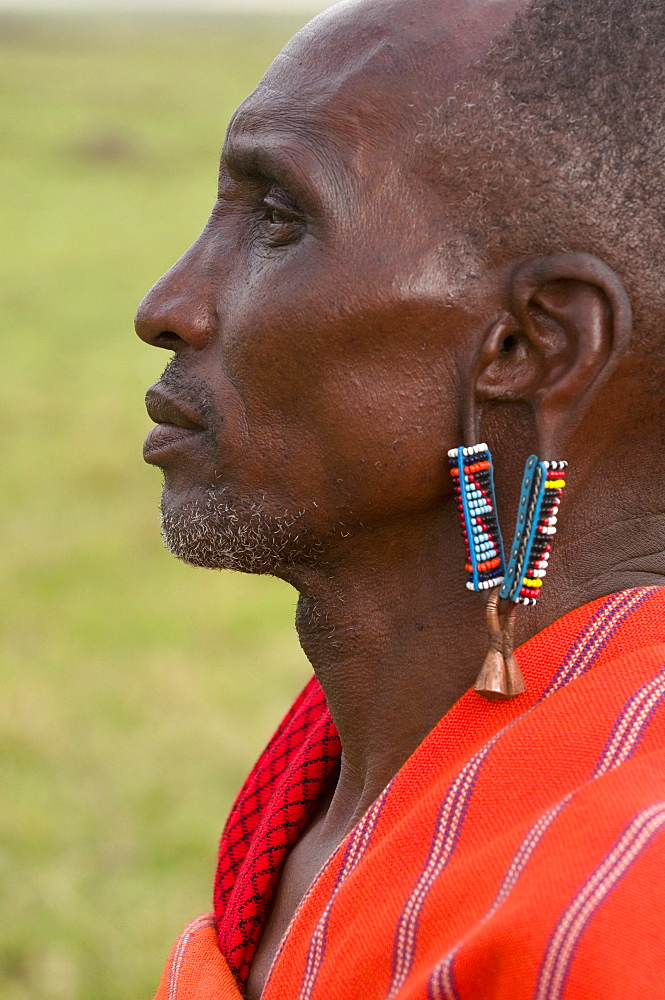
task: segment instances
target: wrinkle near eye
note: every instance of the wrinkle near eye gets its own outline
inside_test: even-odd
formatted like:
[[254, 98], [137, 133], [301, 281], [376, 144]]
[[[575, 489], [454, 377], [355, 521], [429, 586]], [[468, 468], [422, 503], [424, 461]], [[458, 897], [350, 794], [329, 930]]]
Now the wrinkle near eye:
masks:
[[304, 214], [300, 208], [295, 198], [287, 191], [276, 185], [272, 185], [263, 199], [263, 204], [269, 209], [279, 212], [289, 216], [295, 221], [302, 218]]
[[273, 129], [262, 134], [259, 141], [256, 135], [249, 137], [241, 135], [236, 138], [228, 136], [222, 154], [220, 169], [224, 169], [238, 183], [256, 183], [275, 184], [290, 194], [302, 209], [312, 216], [321, 214], [322, 193], [320, 189], [319, 168], [316, 151], [310, 147], [310, 143], [295, 133]]

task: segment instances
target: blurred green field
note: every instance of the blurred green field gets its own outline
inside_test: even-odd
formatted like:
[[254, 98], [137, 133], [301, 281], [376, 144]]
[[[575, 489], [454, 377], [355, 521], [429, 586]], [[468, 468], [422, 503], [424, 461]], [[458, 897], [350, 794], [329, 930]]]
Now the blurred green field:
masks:
[[165, 359], [132, 336], [132, 314], [141, 295], [198, 233], [214, 199], [216, 162], [224, 126], [233, 110], [304, 17], [273, 19], [36, 16], [0, 18], [0, 174], [2, 182], [0, 277], [2, 372], [0, 398], [1, 594], [0, 763], [3, 787], [0, 824], [0, 997], [7, 1000], [137, 1000], [151, 997], [172, 940], [184, 922], [209, 907], [216, 841], [232, 798], [248, 767], [308, 672], [291, 625], [296, 594], [276, 581], [187, 569], [163, 551], [158, 530], [159, 473], [141, 463], [141, 441], [149, 426], [142, 402], [145, 387], [159, 375]]

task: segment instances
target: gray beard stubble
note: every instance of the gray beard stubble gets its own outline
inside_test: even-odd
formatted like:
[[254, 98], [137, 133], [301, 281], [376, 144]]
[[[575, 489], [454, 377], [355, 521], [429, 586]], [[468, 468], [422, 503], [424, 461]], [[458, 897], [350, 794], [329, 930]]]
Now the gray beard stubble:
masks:
[[278, 514], [268, 511], [265, 499], [229, 498], [227, 488], [210, 486], [204, 497], [175, 505], [168, 504], [168, 490], [163, 492], [161, 508], [161, 531], [167, 549], [179, 559], [191, 565], [208, 568], [235, 570], [250, 573], [281, 575], [280, 568], [297, 563], [312, 565], [316, 560], [318, 546], [310, 544], [304, 520], [305, 509], [285, 510]]

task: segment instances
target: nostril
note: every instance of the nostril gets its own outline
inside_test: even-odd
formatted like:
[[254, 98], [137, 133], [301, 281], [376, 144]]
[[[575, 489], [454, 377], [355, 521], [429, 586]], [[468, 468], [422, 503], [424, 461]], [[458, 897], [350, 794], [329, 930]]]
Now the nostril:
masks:
[[163, 348], [173, 350], [182, 345], [183, 341], [181, 337], [173, 331], [166, 330], [159, 333], [154, 339], [154, 345]]

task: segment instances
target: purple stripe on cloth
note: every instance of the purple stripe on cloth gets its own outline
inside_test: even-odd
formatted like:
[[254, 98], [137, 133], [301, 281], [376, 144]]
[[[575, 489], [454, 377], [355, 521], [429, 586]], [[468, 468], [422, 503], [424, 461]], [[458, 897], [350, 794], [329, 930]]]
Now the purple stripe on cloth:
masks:
[[665, 698], [665, 666], [653, 678], [638, 689], [625, 705], [615, 723], [605, 748], [594, 773], [594, 778], [600, 776], [629, 759], [645, 732], [651, 720]]
[[659, 802], [641, 810], [627, 827], [612, 849], [588, 879], [561, 916], [551, 937], [542, 963], [534, 1000], [561, 1000], [576, 949], [587, 925], [613, 889], [652, 841], [665, 828], [665, 802]]
[[631, 613], [643, 604], [659, 587], [641, 587], [613, 595], [598, 609], [591, 620], [570, 648], [555, 676], [543, 695], [541, 701], [589, 670], [609, 641]]
[[[594, 780], [627, 761], [636, 750], [655, 713], [665, 700], [665, 667], [639, 688], [623, 707], [612, 727], [610, 736], [594, 770], [590, 780]], [[512, 891], [545, 832], [561, 811], [586, 784], [543, 814], [531, 828], [517, 850], [495, 899], [479, 924], [483, 924], [493, 916]], [[464, 943], [464, 938], [434, 967], [429, 986], [429, 1000], [460, 1000], [454, 976], [454, 962], [457, 954]]]
[[169, 971], [168, 994], [168, 1000], [177, 1000], [179, 981], [185, 957], [192, 939], [198, 933], [207, 927], [215, 927], [214, 914], [205, 914], [198, 917], [187, 926], [181, 934], [176, 943], [173, 954]]
[[375, 801], [352, 831], [342, 861], [331, 895], [313, 932], [298, 1000], [310, 1000], [325, 956], [327, 929], [331, 913], [337, 894], [364, 856], [370, 844], [382, 810], [389, 793], [391, 782]]
[[660, 588], [654, 587], [642, 587], [611, 596], [601, 604], [585, 627], [569, 648], [551, 683], [536, 704], [493, 736], [463, 767], [449, 788], [438, 815], [428, 856], [424, 867], [401, 913], [395, 933], [393, 957], [393, 973], [386, 1000], [394, 1000], [409, 975], [416, 953], [418, 924], [427, 896], [454, 853], [480, 771], [490, 752], [502, 736], [511, 729], [544, 700], [589, 670], [609, 641], [630, 614]]
[[426, 898], [434, 883], [447, 864], [455, 849], [477, 778], [486, 757], [504, 731], [503, 729], [464, 765], [452, 784], [439, 811], [433, 839], [425, 866], [410, 895], [399, 921], [396, 933], [393, 960], [393, 974], [386, 1000], [392, 1000], [403, 985], [410, 971], [415, 954], [418, 921]]
[[[544, 813], [531, 828], [517, 850], [491, 906], [480, 922], [482, 924], [489, 920], [505, 901], [513, 890], [545, 833], [553, 821], [572, 797], [573, 793]], [[457, 954], [466, 939], [462, 939], [435, 967], [430, 978], [428, 993], [430, 1000], [460, 1000], [455, 980], [453, 966]]]

